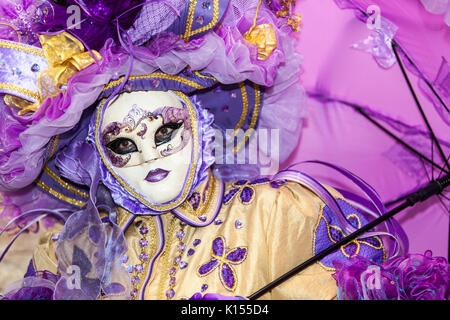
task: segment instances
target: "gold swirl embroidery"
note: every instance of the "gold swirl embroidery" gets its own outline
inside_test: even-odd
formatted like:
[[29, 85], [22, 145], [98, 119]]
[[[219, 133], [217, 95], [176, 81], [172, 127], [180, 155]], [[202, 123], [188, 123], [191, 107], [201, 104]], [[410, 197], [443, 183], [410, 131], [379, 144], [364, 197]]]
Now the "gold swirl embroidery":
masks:
[[187, 212], [182, 211], [181, 214], [187, 214], [191, 215], [195, 217], [199, 217], [201, 215], [206, 213], [210, 213], [210, 209], [211, 203], [213, 198], [217, 198], [216, 194], [217, 192], [217, 183], [216, 179], [211, 172], [208, 178], [210, 185], [207, 190], [205, 196], [205, 201], [201, 200], [201, 206], [200, 204], [196, 211], [189, 202], [188, 200], [184, 201], [178, 208]]
[[[189, 86], [196, 89], [203, 89], [207, 88], [191, 80], [188, 80], [180, 76], [173, 75], [169, 75], [164, 73], [155, 72], [147, 75], [135, 76], [130, 76], [128, 80], [129, 81], [137, 80], [142, 79], [162, 79], [175, 81]], [[123, 82], [124, 78], [123, 75], [120, 79], [113, 81], [112, 81], [104, 87], [103, 92], [115, 87], [119, 85]]]
[[[357, 247], [357, 252], [361, 251], [360, 250], [360, 244], [363, 243], [375, 249], [380, 250], [381, 248], [383, 255], [383, 262], [385, 262], [387, 258], [387, 253], [381, 240], [378, 236], [372, 236], [381, 244], [378, 248], [374, 246], [369, 244], [365, 241], [362, 241], [358, 239], [353, 240], [346, 244], [340, 247], [341, 252], [347, 257], [351, 257], [345, 252], [344, 248], [351, 243], [356, 243]], [[320, 209], [319, 216], [316, 224], [313, 231], [313, 255], [316, 251], [316, 238], [317, 230], [319, 226], [322, 219], [324, 220], [326, 225], [329, 238], [332, 239], [331, 235], [329, 231], [329, 225], [326, 219], [323, 214], [324, 205], [322, 205]], [[325, 265], [320, 261], [317, 263], [323, 268], [328, 271], [335, 271], [336, 269]], [[358, 224], [361, 225], [358, 215], [351, 214], [346, 217], [354, 216], [358, 218]], [[352, 205], [345, 200], [341, 198], [336, 198], [346, 202], [348, 205]], [[331, 226], [337, 229], [342, 232], [340, 228], [336, 226]], [[333, 239], [331, 241], [336, 243]]]
[[61, 200], [79, 207], [83, 207], [86, 203], [82, 201], [71, 198], [64, 195], [60, 193], [48, 186], [43, 182], [40, 180], [36, 180], [36, 184], [41, 188], [48, 193]]
[[100, 120], [106, 99], [103, 99], [97, 113], [96, 126], [96, 135], [95, 142], [99, 153], [103, 163], [108, 170], [114, 177], [127, 191], [132, 196], [151, 209], [159, 211], [167, 211], [176, 207], [185, 200], [192, 186], [195, 174], [197, 162], [199, 157], [198, 153], [199, 147], [197, 121], [192, 104], [187, 96], [178, 91], [173, 91], [176, 95], [182, 99], [186, 105], [189, 113], [192, 126], [193, 148], [193, 157], [192, 162], [184, 190], [183, 189], [182, 194], [175, 202], [164, 205], [153, 205], [139, 194], [122, 179], [110, 166], [102, 150], [99, 138]]

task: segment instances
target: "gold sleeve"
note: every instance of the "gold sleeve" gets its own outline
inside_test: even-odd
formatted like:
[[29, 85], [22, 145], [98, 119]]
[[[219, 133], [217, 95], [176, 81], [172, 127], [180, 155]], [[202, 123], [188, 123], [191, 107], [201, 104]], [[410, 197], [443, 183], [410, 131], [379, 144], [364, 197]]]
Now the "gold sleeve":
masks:
[[46, 270], [58, 275], [58, 263], [54, 247], [56, 243], [55, 238], [59, 233], [62, 227], [61, 225], [55, 225], [42, 235], [34, 251], [33, 258], [32, 258], [34, 269], [37, 271], [42, 271]]
[[[313, 234], [323, 202], [313, 193], [296, 182], [289, 182], [284, 186], [280, 187], [272, 204], [267, 206], [266, 233], [266, 238], [268, 251], [268, 266], [270, 279], [276, 279], [313, 256]], [[317, 263], [316, 263], [291, 278], [262, 297], [262, 299], [274, 299], [283, 300], [287, 299], [304, 300], [311, 300], [334, 299], [337, 295], [337, 286], [331, 272], [325, 270]]]

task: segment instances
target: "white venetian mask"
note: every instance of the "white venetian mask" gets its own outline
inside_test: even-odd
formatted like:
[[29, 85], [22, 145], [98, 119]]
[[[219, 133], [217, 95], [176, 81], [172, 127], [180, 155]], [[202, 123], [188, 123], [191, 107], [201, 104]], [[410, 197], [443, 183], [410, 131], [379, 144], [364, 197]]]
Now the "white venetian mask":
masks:
[[135, 190], [154, 203], [166, 203], [176, 198], [182, 192], [192, 159], [192, 134], [191, 123], [188, 111], [172, 92], [158, 91], [138, 91], [122, 94], [112, 101], [106, 109], [101, 126], [101, 142], [107, 157], [115, 172]]

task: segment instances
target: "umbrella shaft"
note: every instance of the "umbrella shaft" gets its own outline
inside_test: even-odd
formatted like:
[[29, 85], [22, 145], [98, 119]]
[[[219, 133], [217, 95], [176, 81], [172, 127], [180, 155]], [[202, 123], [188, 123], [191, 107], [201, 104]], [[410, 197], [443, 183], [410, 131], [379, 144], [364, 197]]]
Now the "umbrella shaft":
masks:
[[364, 233], [372, 229], [403, 210], [416, 204], [416, 203], [424, 201], [433, 195], [440, 194], [444, 189], [450, 185], [450, 175], [447, 175], [440, 179], [432, 181], [426, 186], [408, 196], [405, 202], [398, 206], [354, 232], [340, 241], [329, 247], [296, 267], [280, 277], [259, 290], [248, 297], [251, 300], [257, 299], [293, 276], [299, 272], [305, 269], [314, 263], [322, 259], [333, 252], [337, 250], [342, 246], [353, 240]]

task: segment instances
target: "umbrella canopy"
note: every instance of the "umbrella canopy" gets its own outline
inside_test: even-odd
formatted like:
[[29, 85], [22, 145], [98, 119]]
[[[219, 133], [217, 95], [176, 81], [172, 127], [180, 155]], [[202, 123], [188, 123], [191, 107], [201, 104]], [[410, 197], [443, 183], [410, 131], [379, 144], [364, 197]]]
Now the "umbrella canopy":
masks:
[[[349, 169], [374, 187], [388, 207], [403, 195], [407, 194], [449, 171], [448, 160], [450, 153], [450, 115], [448, 108], [450, 97], [450, 28], [445, 22], [445, 16], [428, 12], [420, 0], [385, 1], [379, 0], [331, 1], [297, 0], [296, 12], [302, 15], [303, 27], [297, 49], [304, 56], [302, 82], [308, 94], [308, 116], [296, 151], [283, 166], [307, 159], [325, 160]], [[396, 217], [409, 236], [409, 252], [422, 252], [430, 248], [434, 255], [448, 256], [449, 220], [448, 189], [441, 197], [434, 197], [403, 212]], [[348, 189], [324, 168], [302, 168], [316, 175], [325, 183]], [[419, 107], [419, 103], [440, 147], [434, 142]]]

